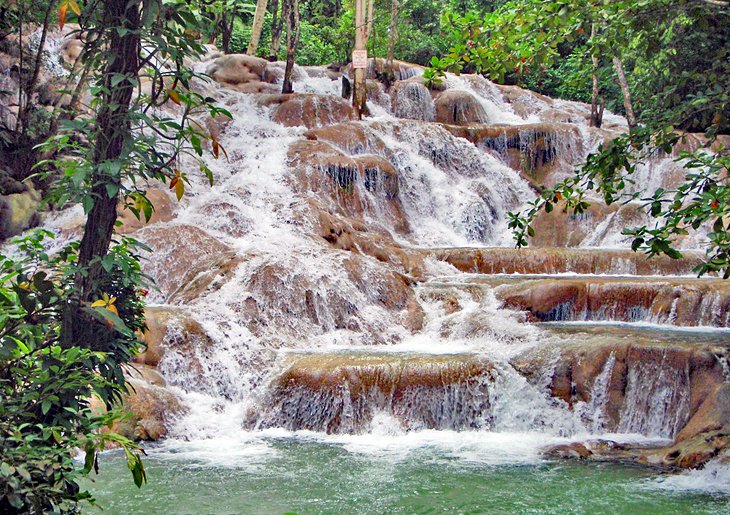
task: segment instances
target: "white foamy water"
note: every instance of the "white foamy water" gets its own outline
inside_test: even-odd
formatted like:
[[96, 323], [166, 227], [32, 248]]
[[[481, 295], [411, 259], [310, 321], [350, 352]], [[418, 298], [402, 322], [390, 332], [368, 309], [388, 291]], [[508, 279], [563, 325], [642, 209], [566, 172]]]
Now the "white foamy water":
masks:
[[[141, 239], [155, 231], [184, 236], [193, 228], [208, 237], [197, 252], [215, 244], [225, 248], [236, 266], [217, 284], [188, 299], [173, 287], [150, 294], [151, 302], [185, 307], [188, 316], [201, 325], [205, 338], [167, 349], [159, 368], [188, 411], [170, 423], [169, 438], [149, 450], [154, 456], [171, 460], [182, 455], [197, 463], [225, 467], [261, 467], [276, 454], [275, 440], [310, 441], [340, 446], [349, 452], [397, 460], [423, 448], [434, 448], [457, 460], [492, 465], [540, 463], [545, 446], [599, 437], [635, 443], [673, 435], [687, 417], [687, 378], [680, 373], [639, 366], [630, 372], [619, 435], [605, 435], [607, 385], [614, 361], [608, 360], [593, 385], [591, 402], [572, 408], [549, 394], [548, 381], [557, 363], [549, 360], [537, 379], [528, 381], [510, 361], [550, 339], [541, 328], [526, 323], [524, 314], [503, 309], [490, 288], [482, 288], [478, 295], [468, 291], [470, 276], [430, 258], [425, 261], [425, 278], [454, 273], [436, 295], [429, 286], [412, 286], [397, 267], [361, 251], [355, 242], [352, 253], [335, 249], [317, 233], [320, 213], [355, 221], [371, 233], [416, 248], [512, 245], [506, 212], [521, 209], [536, 195], [522, 174], [508, 165], [508, 147], [482, 148], [454, 135], [438, 124], [395, 117], [434, 119], [433, 105], [418, 86], [407, 87], [402, 104], [373, 106], [375, 116], [357, 125], [366, 141], [332, 141], [345, 158], [375, 154], [391, 163], [397, 172], [398, 199], [408, 229], [396, 227], [389, 199], [355, 174], [349, 186], [361, 197], [364, 208], [347, 210], [345, 195], [302, 186], [303, 179], [333, 179], [317, 164], [296, 165], [290, 147], [306, 137], [306, 127], [284, 127], [271, 120], [272, 108], [261, 105], [256, 96], [237, 93], [211, 84], [207, 88], [234, 116], [220, 138], [228, 158], [204, 157], [216, 180], [212, 187], [190, 167], [191, 184], [172, 220], [140, 231]], [[298, 390], [297, 405], [273, 396], [277, 379], [290, 368], [292, 355], [348, 354], [416, 356], [445, 377], [451, 372], [447, 356], [468, 354], [488, 366], [457, 381], [433, 385], [407, 384], [404, 394], [369, 385], [362, 387], [364, 402], [347, 389]], [[565, 109], [579, 129], [542, 135], [550, 152], [559, 154], [559, 172], [568, 173], [599, 141], [585, 124], [583, 107], [557, 102], [551, 107], [530, 96], [534, 111], [523, 117], [492, 82], [477, 78], [449, 77], [448, 88], [473, 94], [486, 114], [485, 122], [520, 126], [544, 121], [550, 110]], [[175, 285], [181, 270], [199, 273], [190, 282], [209, 271], [194, 268], [199, 256], [182, 248], [165, 253], [164, 244], [145, 261], [145, 270], [162, 283]], [[339, 422], [339, 410], [354, 421], [339, 432], [283, 429], [301, 422], [301, 408], [315, 396], [331, 404], [313, 406], [307, 417]], [[320, 76], [295, 83], [295, 91], [338, 96], [341, 83]], [[59, 233], [59, 244], [72, 236], [80, 215], [77, 208], [52, 217], [46, 225]], [[595, 226], [583, 242], [594, 247], [620, 242], [621, 237], [610, 220]], [[410, 368], [405, 357], [402, 364], [360, 367], [385, 383]], [[422, 311], [423, 327], [412, 332], [406, 327], [414, 302]], [[536, 144], [535, 132], [519, 133], [519, 150], [526, 151]], [[701, 474], [726, 482], [727, 471], [719, 463]], [[679, 490], [697, 478], [690, 473], [666, 484]], [[182, 338], [184, 326], [171, 324], [167, 339]], [[432, 414], [438, 414], [439, 429], [424, 427]], [[261, 430], [270, 419], [284, 423]], [[718, 309], [710, 298], [707, 309]]]

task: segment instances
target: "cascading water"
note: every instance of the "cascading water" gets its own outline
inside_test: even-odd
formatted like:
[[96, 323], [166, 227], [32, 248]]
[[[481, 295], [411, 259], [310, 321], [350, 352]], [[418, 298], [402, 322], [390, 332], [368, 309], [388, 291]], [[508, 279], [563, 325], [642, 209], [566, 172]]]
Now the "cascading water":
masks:
[[[168, 419], [168, 438], [153, 451], [160, 455], [183, 453], [206, 463], [250, 462], [276, 455], [276, 439], [289, 438], [339, 444], [350, 450], [390, 449], [394, 453], [436, 446], [451, 456], [487, 463], [539, 463], [543, 447], [612, 433], [611, 440], [650, 441], [674, 437], [690, 416], [690, 372], [663, 364], [626, 363], [618, 354], [607, 352], [593, 369], [577, 358], [562, 384], [557, 384], [565, 345], [583, 343], [591, 351], [592, 341], [531, 325], [525, 312], [505, 308], [499, 285], [475, 286], [452, 266], [426, 253], [431, 248], [511, 245], [506, 212], [522, 208], [535, 194], [528, 181], [537, 164], [560, 175], [579, 163], [603, 136], [587, 128], [586, 106], [547, 99], [495, 85], [481, 78], [449, 77], [444, 87], [456, 98], [473, 98], [482, 114], [474, 123], [456, 126], [432, 122], [438, 115], [429, 91], [414, 79], [418, 69], [402, 68], [412, 80], [394, 89], [393, 102], [374, 108], [375, 116], [361, 123], [338, 117], [340, 83], [318, 68], [295, 83], [295, 91], [312, 94], [286, 113], [302, 120], [300, 125], [273, 121], [284, 111], [282, 99], [241, 93], [212, 83], [200, 86], [234, 114], [219, 137], [228, 159], [206, 160], [216, 179], [213, 187], [191, 173], [189, 192], [170, 218], [135, 232], [135, 236], [155, 247], [142, 266], [160, 285], [149, 297], [155, 308], [178, 318], [167, 325], [158, 369], [186, 408]], [[619, 228], [600, 224], [583, 240], [593, 246], [620, 239]], [[717, 326], [729, 325], [724, 297], [707, 297], [699, 303], [712, 313]], [[561, 302], [567, 318], [594, 319], [616, 318], [616, 307], [590, 307], [595, 316], [568, 316], [573, 308]], [[616, 257], [600, 273], [636, 273], [636, 262]], [[65, 214], [45, 223], [70, 238], [74, 214]], [[624, 397], [616, 400], [614, 381], [625, 365]], [[559, 267], [551, 256], [540, 262], [545, 274]], [[513, 151], [525, 157], [525, 169], [514, 168]], [[521, 365], [524, 356], [545, 351], [532, 365]], [[624, 122], [608, 115], [609, 125], [620, 131]], [[581, 256], [564, 258], [568, 272]], [[457, 280], [427, 281], [450, 273]], [[192, 337], [186, 321], [200, 327]], [[646, 311], [637, 311], [633, 319], [646, 319]], [[561, 127], [547, 128], [557, 117]], [[528, 295], [539, 302], [540, 291]], [[671, 316], [656, 321], [673, 323]]]

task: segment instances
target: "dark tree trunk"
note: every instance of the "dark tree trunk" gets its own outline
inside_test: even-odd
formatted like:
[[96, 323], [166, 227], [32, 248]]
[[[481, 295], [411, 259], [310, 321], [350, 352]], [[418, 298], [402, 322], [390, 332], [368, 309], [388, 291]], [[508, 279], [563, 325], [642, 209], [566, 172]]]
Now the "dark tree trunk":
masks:
[[[131, 133], [129, 115], [129, 108], [139, 68], [140, 39], [138, 32], [140, 28], [140, 0], [106, 0], [104, 4], [104, 27], [114, 27], [108, 31], [110, 57], [103, 75], [103, 82], [107, 91], [103, 96], [97, 116], [93, 161], [94, 166], [92, 196], [95, 202], [89, 213], [79, 249], [79, 268], [84, 272], [77, 275], [75, 284], [77, 301], [87, 303], [100, 293], [96, 289], [105, 272], [100, 261], [108, 252], [117, 216], [117, 207], [121, 182], [120, 172], [112, 173], [101, 167], [102, 163], [116, 161], [123, 157], [124, 147], [128, 144]], [[80, 305], [70, 305], [64, 314], [62, 339], [67, 344], [95, 347], [97, 342], [89, 341], [90, 330], [88, 322], [79, 310]], [[126, 76], [131, 80], [113, 81], [120, 76]]]
[[[269, 61], [274, 62], [278, 60], [278, 55], [280, 47], [282, 26], [282, 22], [284, 17], [284, 12], [280, 18], [279, 16], [279, 0], [273, 0], [272, 6], [273, 8], [272, 31], [272, 38], [269, 56]], [[287, 1], [283, 0], [284, 4]]]
[[296, 49], [299, 37], [299, 0], [284, 0], [289, 4], [288, 8], [286, 21], [287, 25], [287, 54], [286, 65], [282, 89], [282, 93], [287, 94], [293, 92], [292, 79]]
[[[603, 108], [602, 104], [599, 108], [599, 83], [598, 76], [599, 60], [598, 56], [592, 54], [591, 58], [592, 62], [592, 96], [591, 111], [590, 126], [600, 128], [602, 124]], [[595, 38], [597, 34], [597, 27], [594, 22], [591, 29], [591, 39]]]

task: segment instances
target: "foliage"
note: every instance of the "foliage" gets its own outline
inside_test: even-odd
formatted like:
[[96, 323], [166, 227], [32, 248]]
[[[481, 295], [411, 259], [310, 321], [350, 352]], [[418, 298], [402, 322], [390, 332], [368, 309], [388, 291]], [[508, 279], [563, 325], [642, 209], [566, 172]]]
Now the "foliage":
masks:
[[634, 251], [642, 251], [650, 256], [662, 254], [681, 259], [682, 255], [676, 248], [676, 239], [704, 227], [710, 227], [705, 260], [694, 270], [701, 275], [710, 272], [720, 272], [724, 278], [730, 277], [730, 185], [726, 182], [730, 168], [730, 150], [719, 145], [713, 150], [702, 149], [692, 152], [680, 149], [677, 160], [686, 171], [685, 180], [676, 190], [668, 191], [660, 188], [653, 192], [645, 192], [631, 179], [638, 165], [647, 159], [662, 154], [671, 154], [683, 137], [673, 130], [653, 131], [648, 128], [640, 128], [613, 140], [589, 156], [585, 164], [573, 175], [552, 188], [543, 190], [540, 196], [531, 203], [525, 212], [508, 214], [510, 218], [509, 227], [513, 229], [517, 246], [526, 246], [534, 231], [531, 224], [542, 210], [549, 213], [561, 202], [565, 202], [565, 209], [579, 215], [590, 207], [585, 195], [589, 190], [599, 193], [607, 205], [619, 202], [641, 201], [643, 207], [656, 222], [653, 227], [643, 226], [625, 229], [624, 234], [634, 237], [631, 246]]
[[[118, 312], [114, 313], [107, 308], [89, 305], [84, 308], [107, 327], [107, 341], [115, 342], [104, 352], [78, 346], [65, 347], [60, 340], [62, 312], [73, 290], [72, 279], [76, 275], [74, 246], [50, 257], [43, 248], [43, 238], [51, 235], [45, 231], [37, 231], [17, 241], [19, 258], [0, 257], [0, 411], [0, 510], [38, 513], [77, 511], [79, 501], [94, 502], [91, 493], [79, 489], [78, 478], [98, 468], [95, 454], [110, 444], [123, 446], [136, 484], [140, 487], [146, 478], [137, 446], [122, 436], [100, 431], [121, 415], [115, 412], [95, 413], [89, 402], [93, 395], [109, 407], [126, 389], [119, 364], [126, 361], [139, 344], [132, 329], [143, 324], [139, 292], [128, 294], [124, 286], [141, 281], [138, 269], [128, 269], [136, 260], [131, 252], [134, 244], [131, 240], [122, 241], [110, 254], [110, 292], [123, 293], [117, 302]], [[75, 449], [83, 449], [86, 454], [83, 469], [74, 460]]]
[[[63, 155], [62, 159], [41, 162], [37, 166], [43, 170], [46, 165], [53, 164], [46, 173], [55, 174], [60, 171], [61, 178], [54, 189], [53, 198], [58, 204], [81, 203], [88, 215], [96, 201], [94, 189], [100, 180], [106, 181], [106, 192], [110, 198], [120, 196], [135, 215], [143, 214], [148, 220], [153, 207], [146, 197], [145, 184], [151, 179], [180, 182], [177, 191], [184, 193], [187, 176], [180, 171], [177, 164], [185, 156], [202, 156], [204, 149], [203, 142], [208, 141], [215, 147], [221, 145], [193, 118], [205, 114], [212, 116], [231, 116], [228, 111], [215, 105], [213, 99], [196, 92], [195, 81], [208, 80], [184, 66], [185, 59], [205, 53], [205, 48], [187, 32], [186, 27], [200, 20], [200, 14], [194, 4], [181, 0], [166, 0], [161, 6], [169, 14], [162, 20], [152, 12], [145, 13], [139, 34], [142, 48], [155, 49], [141, 54], [140, 72], [136, 78], [117, 73], [107, 78], [101, 73], [109, 57], [104, 45], [112, 32], [121, 28], [112, 26], [102, 20], [103, 13], [93, 10], [79, 17], [80, 31], [85, 35], [84, 68], [90, 70], [93, 99], [90, 106], [96, 110], [96, 116], [61, 119], [57, 133], [47, 140], [41, 148], [49, 155]], [[126, 85], [136, 90], [126, 116], [130, 127], [126, 134], [122, 153], [115, 159], [97, 163], [94, 145], [99, 137], [95, 118], [105, 106], [112, 88]], [[164, 104], [181, 106], [180, 112], [171, 115], [169, 110], [160, 109]], [[200, 169], [212, 182], [212, 173], [201, 160]]]
[[[514, 80], [545, 93], [586, 101], [590, 98], [590, 78], [594, 71], [590, 57], [598, 61], [596, 72], [603, 94], [609, 94], [608, 108], [619, 108], [616, 88], [608, 71], [609, 58], [617, 57], [628, 64], [634, 94], [638, 99], [639, 117], [644, 126], [604, 146], [590, 156], [578, 172], [554, 188], [547, 189], [522, 213], [509, 213], [518, 246], [526, 246], [534, 231], [531, 224], [541, 210], [551, 211], [558, 201], [566, 201], [566, 208], [580, 214], [589, 206], [584, 193], [594, 190], [608, 203], [641, 199], [647, 212], [657, 220], [654, 227], [627, 228], [624, 233], [634, 237], [632, 248], [653, 255], [663, 253], [675, 258], [681, 255], [675, 248], [678, 236], [711, 225], [706, 260], [696, 272], [722, 271], [727, 277], [730, 269], [727, 252], [730, 230], [727, 226], [728, 204], [726, 178], [728, 170], [727, 150], [717, 145], [711, 150], [716, 134], [729, 131], [730, 96], [725, 83], [730, 74], [729, 11], [727, 3], [696, 0], [638, 0], [589, 2], [582, 0], [539, 2], [532, 0], [513, 0], [486, 14], [445, 12], [444, 22], [450, 29], [454, 43], [442, 58], [435, 57], [425, 75], [430, 84], [438, 83], [445, 72], [481, 72], [498, 81]], [[677, 155], [686, 171], [685, 182], [674, 191], [665, 191], [625, 193], [638, 163], [660, 152], [671, 153], [681, 138], [674, 128], [706, 131], [707, 147], [696, 152], [679, 151]]]

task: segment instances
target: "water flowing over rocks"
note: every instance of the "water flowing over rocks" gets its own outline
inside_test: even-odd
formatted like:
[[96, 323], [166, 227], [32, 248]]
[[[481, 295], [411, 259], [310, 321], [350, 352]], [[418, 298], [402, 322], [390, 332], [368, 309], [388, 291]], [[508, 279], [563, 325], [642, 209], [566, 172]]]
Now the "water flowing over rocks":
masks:
[[493, 381], [491, 364], [471, 355], [463, 355], [427, 357], [422, 356], [329, 354], [292, 357], [293, 363], [276, 379], [269, 392], [270, 399], [261, 403], [268, 408], [256, 421], [258, 427], [285, 427], [292, 430], [305, 429], [318, 431], [351, 433], [367, 431], [376, 415], [383, 413], [396, 417], [405, 429], [476, 429], [490, 426], [489, 384]]
[[[234, 119], [200, 119], [227, 150], [227, 159], [204, 158], [216, 177], [213, 188], [189, 170], [195, 163], [180, 160], [191, 182], [179, 204], [160, 184], [148, 187], [156, 209], [148, 224], [121, 210], [122, 230], [153, 248], [141, 264], [156, 283], [147, 312], [146, 351], [136, 358], [140, 373], [128, 372], [135, 389], [123, 402], [134, 414], [122, 431], [137, 438], [216, 438], [223, 416], [241, 429], [277, 428], [363, 435], [384, 424], [396, 433], [426, 430], [531, 433], [546, 439], [546, 456], [587, 459], [616, 459], [668, 467], [698, 467], [723, 453], [728, 441], [730, 286], [721, 280], [689, 278], [700, 261], [701, 234], [682, 240], [683, 259], [652, 258], [618, 248], [625, 224], [644, 223], [634, 204], [609, 208], [598, 201], [580, 218], [558, 209], [536, 221], [535, 248], [514, 250], [506, 213], [524, 208], [541, 186], [555, 183], [579, 165], [601, 143], [626, 131], [625, 120], [607, 112], [603, 130], [589, 128], [590, 105], [553, 99], [512, 86], [498, 86], [479, 76], [450, 76], [436, 88], [425, 87], [422, 67], [396, 61], [393, 82], [385, 81], [386, 61], [371, 59], [368, 70], [372, 117], [356, 122], [349, 101], [340, 97], [342, 77], [352, 73], [351, 67], [295, 67], [295, 94], [279, 95], [284, 65], [245, 55], [218, 55], [213, 48], [204, 62], [198, 64], [214, 81], [195, 85], [230, 110]], [[681, 179], [673, 156], [655, 156], [640, 169], [638, 183], [669, 186]], [[79, 232], [79, 214], [50, 213], [43, 223], [65, 240]], [[78, 44], [71, 39], [59, 46], [65, 62], [73, 62]], [[639, 435], [653, 443], [637, 445], [620, 440]], [[33, 214], [11, 232], [24, 230]], [[538, 324], [534, 321], [561, 321], [567, 324]]]
[[714, 326], [725, 327], [730, 325], [730, 283], [721, 279], [681, 280], [621, 278], [592, 278], [530, 279], [511, 281], [516, 284], [504, 284], [497, 287], [496, 293], [506, 307], [527, 311], [539, 321], [610, 320], [631, 322], [646, 321], [684, 326]]

